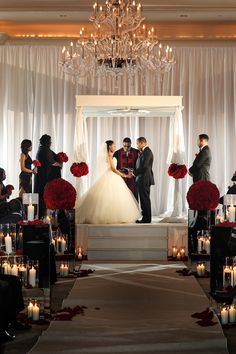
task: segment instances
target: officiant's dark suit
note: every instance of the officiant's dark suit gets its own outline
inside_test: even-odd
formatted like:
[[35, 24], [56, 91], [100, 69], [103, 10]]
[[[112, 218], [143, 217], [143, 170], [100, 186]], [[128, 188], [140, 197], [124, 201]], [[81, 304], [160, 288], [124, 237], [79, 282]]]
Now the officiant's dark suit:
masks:
[[[189, 171], [193, 178], [193, 182], [196, 182], [200, 180], [210, 180], [210, 175], [209, 171], [211, 163], [211, 152], [209, 147], [207, 144], [208, 140], [208, 136], [204, 134], [203, 134], [199, 136], [199, 147], [200, 149], [193, 163], [192, 167], [189, 168]], [[201, 139], [202, 135], [205, 139], [204, 138], [202, 144], [204, 146], [201, 146]]]
[[[146, 144], [146, 138], [138, 138], [137, 141], [137, 145], [140, 151], [138, 158], [136, 162], [136, 166], [134, 172], [138, 189], [138, 191], [142, 212], [142, 216], [143, 216], [141, 220], [136, 222], [143, 223], [151, 223], [151, 211], [150, 190], [150, 186], [154, 184], [154, 180], [152, 168], [153, 162], [153, 154], [150, 148]], [[140, 142], [142, 146], [140, 150]]]

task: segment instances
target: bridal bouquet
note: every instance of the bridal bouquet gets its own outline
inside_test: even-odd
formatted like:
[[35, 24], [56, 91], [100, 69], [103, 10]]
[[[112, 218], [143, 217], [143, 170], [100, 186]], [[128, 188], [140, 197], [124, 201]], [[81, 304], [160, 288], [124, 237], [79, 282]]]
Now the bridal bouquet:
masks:
[[182, 165], [173, 163], [169, 166], [168, 171], [168, 175], [174, 178], [175, 179], [181, 179], [185, 177], [187, 173], [187, 169], [186, 165]]
[[41, 167], [41, 162], [38, 160], [33, 160], [32, 163], [35, 167]]
[[59, 163], [66, 163], [68, 160], [68, 156], [63, 152], [59, 152], [57, 155], [57, 159]]
[[219, 200], [220, 194], [218, 189], [216, 185], [209, 181], [205, 180], [201, 180], [196, 182], [189, 188], [188, 194], [187, 192], [187, 199], [189, 206], [190, 209], [195, 210], [214, 210], [217, 206], [219, 204]]
[[59, 178], [51, 181], [47, 183], [44, 189], [44, 192], [43, 197], [46, 205], [48, 209], [70, 209], [74, 208], [76, 199], [76, 191], [72, 184], [65, 180], [61, 178]]
[[73, 175], [73, 176], [77, 177], [81, 177], [87, 175], [89, 173], [89, 169], [87, 164], [84, 162], [80, 162], [82, 163], [73, 163], [71, 167], [70, 166], [70, 170]]

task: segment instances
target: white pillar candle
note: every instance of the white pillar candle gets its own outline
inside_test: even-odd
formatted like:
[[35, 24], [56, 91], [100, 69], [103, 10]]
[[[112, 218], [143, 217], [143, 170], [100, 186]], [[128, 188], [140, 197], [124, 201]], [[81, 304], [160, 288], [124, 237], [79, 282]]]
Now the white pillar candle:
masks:
[[11, 275], [18, 276], [18, 267], [15, 263], [11, 268]]
[[33, 304], [34, 303], [30, 302], [27, 308], [28, 317], [30, 317], [28, 318], [32, 317], [33, 313]]
[[210, 254], [210, 241], [211, 240], [207, 239], [205, 241], [205, 249], [207, 254]]
[[229, 222], [235, 222], [235, 207], [231, 205], [229, 208]]
[[68, 265], [64, 265], [64, 276], [67, 277], [69, 273], [69, 269]]
[[36, 285], [36, 270], [33, 266], [29, 271], [29, 284], [33, 287], [37, 286]]
[[178, 259], [176, 260], [181, 260], [181, 254], [182, 253], [178, 252], [176, 258]]
[[2, 266], [2, 267], [4, 270], [4, 274], [7, 275], [11, 275], [11, 268], [10, 264], [6, 261], [5, 261]]
[[236, 266], [234, 266], [233, 269], [233, 283], [235, 287], [236, 285]]
[[185, 256], [185, 249], [183, 246], [180, 250], [181, 257], [184, 258]]
[[223, 286], [227, 286], [229, 285], [234, 286], [234, 273], [233, 268], [232, 270], [229, 266], [225, 266], [223, 272]]
[[[177, 247], [175, 246], [173, 246], [172, 249], [172, 257], [175, 258], [176, 258], [178, 251]], [[80, 251], [80, 247], [79, 249], [79, 253], [82, 253]]]
[[61, 253], [61, 237], [58, 237], [56, 240], [56, 249], [57, 253]]
[[228, 324], [228, 310], [225, 308], [224, 307], [221, 311], [221, 323], [224, 324]]
[[66, 249], [66, 241], [63, 237], [61, 240], [61, 253], [64, 253]]
[[63, 277], [64, 275], [64, 264], [61, 264], [60, 267], [60, 276]]
[[198, 253], [201, 253], [202, 249], [203, 238], [201, 237], [199, 237], [198, 240]]
[[12, 237], [7, 234], [5, 238], [5, 244], [6, 252], [7, 254], [11, 254], [12, 252]]
[[31, 203], [29, 206], [28, 204], [27, 211], [27, 220], [29, 221], [33, 221], [34, 219], [34, 207]]
[[38, 321], [39, 319], [39, 305], [38, 307], [37, 303], [35, 303], [32, 310], [33, 311], [32, 313], [32, 317], [34, 321]]
[[229, 322], [231, 323], [235, 323], [236, 321], [236, 310], [233, 304], [232, 307], [231, 305], [228, 312], [229, 314]]

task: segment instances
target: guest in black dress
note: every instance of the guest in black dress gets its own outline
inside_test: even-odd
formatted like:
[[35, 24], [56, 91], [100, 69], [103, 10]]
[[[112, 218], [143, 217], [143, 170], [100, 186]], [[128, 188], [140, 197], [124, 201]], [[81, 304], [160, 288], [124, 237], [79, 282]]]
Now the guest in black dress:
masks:
[[0, 202], [2, 201], [6, 201], [10, 196], [12, 193], [12, 191], [7, 189], [3, 182], [6, 178], [6, 173], [4, 169], [2, 168], [0, 168]]
[[61, 169], [62, 165], [57, 161], [57, 155], [50, 149], [51, 143], [51, 136], [44, 134], [40, 139], [40, 145], [37, 153], [36, 158], [40, 161], [41, 165], [38, 169], [38, 173], [35, 176], [34, 192], [39, 194], [39, 217], [45, 216], [46, 208], [43, 198], [43, 194], [45, 185], [50, 181], [57, 178], [61, 178]]
[[20, 157], [20, 166], [21, 172], [19, 176], [19, 197], [22, 198], [23, 193], [32, 193], [32, 174], [36, 174], [37, 172], [37, 167], [31, 168], [32, 164], [32, 160], [29, 154], [30, 151], [32, 151], [32, 143], [30, 140], [26, 139], [21, 142], [21, 152], [22, 150]]

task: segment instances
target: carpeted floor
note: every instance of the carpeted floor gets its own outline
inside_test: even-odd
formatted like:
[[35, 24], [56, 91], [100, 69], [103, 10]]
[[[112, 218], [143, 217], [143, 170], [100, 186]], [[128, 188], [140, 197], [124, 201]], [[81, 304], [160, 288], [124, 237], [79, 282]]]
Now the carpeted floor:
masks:
[[85, 354], [96, 353], [103, 354], [138, 353], [142, 354], [161, 353], [186, 353], [190, 354], [219, 353], [224, 354], [228, 353], [226, 346], [226, 339], [219, 324], [212, 327], [200, 327], [190, 315], [195, 312], [200, 312], [209, 306], [209, 301], [194, 277], [181, 277], [176, 273], [176, 269], [184, 264], [167, 264], [161, 263], [155, 264], [139, 263], [135, 264], [117, 263], [86, 264], [86, 267], [97, 269], [95, 273], [89, 277], [77, 279], [73, 288], [63, 305], [73, 307], [77, 305], [86, 305], [85, 316], [76, 316], [72, 322], [52, 322], [49, 328], [44, 332], [30, 353], [35, 354], [43, 353], [48, 354], [58, 353], [69, 354], [76, 353]]

